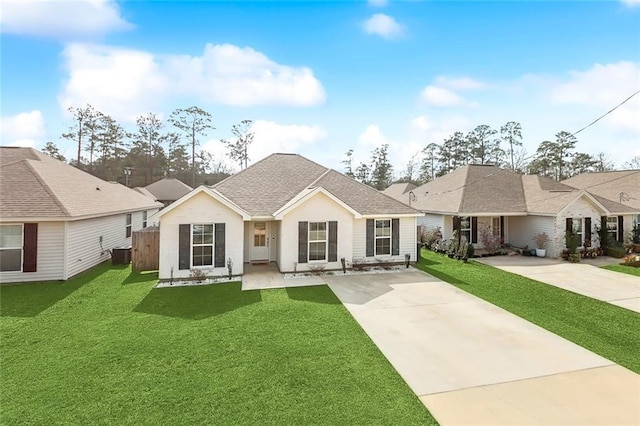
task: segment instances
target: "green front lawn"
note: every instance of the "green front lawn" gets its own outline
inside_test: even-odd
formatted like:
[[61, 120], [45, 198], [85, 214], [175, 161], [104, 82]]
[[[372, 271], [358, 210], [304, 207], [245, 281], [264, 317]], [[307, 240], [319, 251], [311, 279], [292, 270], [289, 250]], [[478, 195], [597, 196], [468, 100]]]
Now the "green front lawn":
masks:
[[514, 274], [474, 261], [464, 263], [430, 251], [422, 250], [423, 259], [416, 266], [428, 273], [544, 328], [640, 374], [640, 358], [637, 353], [640, 346], [640, 317], [638, 313]]
[[103, 266], [79, 278], [63, 283], [17, 285], [0, 287], [1, 399], [0, 424], [407, 424], [436, 423], [432, 417], [327, 286], [241, 292], [239, 283], [192, 287], [153, 289], [155, 274], [132, 274], [129, 268]]
[[605, 269], [618, 272], [636, 276], [640, 277], [640, 267], [635, 267], [619, 265], [615, 264], [617, 265], [610, 265], [604, 266], [601, 268]]

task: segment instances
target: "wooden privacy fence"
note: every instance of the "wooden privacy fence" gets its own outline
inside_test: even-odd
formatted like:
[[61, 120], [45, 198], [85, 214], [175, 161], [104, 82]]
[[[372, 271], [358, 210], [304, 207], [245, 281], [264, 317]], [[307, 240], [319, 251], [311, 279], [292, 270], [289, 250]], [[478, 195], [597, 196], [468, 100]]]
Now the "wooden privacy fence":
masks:
[[132, 233], [132, 249], [131, 258], [133, 271], [137, 272], [142, 271], [159, 270], [159, 227], [155, 226], [156, 227], [148, 227]]

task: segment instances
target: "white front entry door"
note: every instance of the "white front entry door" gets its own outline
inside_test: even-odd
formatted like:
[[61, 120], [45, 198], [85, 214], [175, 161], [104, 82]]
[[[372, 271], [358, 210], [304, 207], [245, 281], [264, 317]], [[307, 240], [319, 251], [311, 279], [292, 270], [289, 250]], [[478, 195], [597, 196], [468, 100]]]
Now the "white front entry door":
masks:
[[266, 222], [253, 222], [253, 236], [251, 252], [251, 261], [262, 261], [269, 262], [269, 249], [268, 245], [267, 224]]

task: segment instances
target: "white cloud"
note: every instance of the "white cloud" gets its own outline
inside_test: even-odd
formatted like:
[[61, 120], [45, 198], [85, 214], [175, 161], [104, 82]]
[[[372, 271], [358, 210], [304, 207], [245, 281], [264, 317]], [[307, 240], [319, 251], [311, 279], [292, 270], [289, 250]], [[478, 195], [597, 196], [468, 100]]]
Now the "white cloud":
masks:
[[367, 2], [370, 6], [375, 7], [386, 7], [388, 4], [388, 0], [368, 0]]
[[371, 161], [371, 153], [374, 149], [386, 144], [389, 145], [388, 152], [389, 160], [394, 167], [394, 174], [399, 175], [413, 155], [419, 153], [423, 146], [421, 141], [410, 140], [400, 137], [388, 137], [382, 131], [379, 125], [372, 124], [367, 126], [363, 132], [358, 137], [358, 148], [354, 150], [353, 167], [355, 167], [362, 162], [369, 164]]
[[448, 89], [431, 85], [428, 85], [421, 93], [421, 97], [422, 101], [429, 105], [439, 107], [447, 107], [466, 106], [470, 104], [465, 98]]
[[363, 23], [363, 28], [367, 34], [371, 34], [378, 35], [386, 39], [391, 39], [398, 38], [404, 35], [405, 31], [404, 26], [400, 24], [392, 17], [388, 15], [380, 13], [373, 14], [373, 15]]
[[37, 110], [20, 113], [16, 115], [0, 117], [0, 139], [5, 146], [25, 146], [32, 147], [40, 143], [45, 136], [45, 129], [44, 120], [41, 111]]
[[[254, 141], [249, 147], [249, 153], [250, 163], [256, 162], [273, 153], [298, 153], [322, 140], [326, 137], [326, 131], [321, 127], [317, 125], [280, 124], [273, 121], [263, 120], [256, 120], [253, 124], [251, 129], [254, 133]], [[237, 165], [231, 163], [226, 155], [226, 148], [217, 140], [211, 140], [202, 147], [214, 155], [216, 159], [221, 160], [237, 169]]]
[[203, 55], [194, 57], [185, 55], [156, 55], [144, 51], [93, 44], [70, 44], [64, 49], [65, 65], [70, 73], [59, 99], [62, 107], [76, 106], [88, 103], [116, 118], [131, 120], [136, 116], [156, 109], [163, 101], [172, 96], [187, 96], [211, 103], [241, 106], [268, 105], [310, 106], [325, 102], [325, 92], [320, 82], [309, 68], [281, 65], [271, 60], [263, 54], [250, 48], [241, 48], [231, 45], [206, 45]]
[[325, 102], [325, 92], [320, 82], [314, 76], [312, 70], [306, 67], [293, 67], [276, 63], [262, 53], [248, 47], [242, 48], [230, 44], [218, 45], [207, 44], [202, 56], [193, 57], [187, 56], [171, 56], [166, 59], [166, 71], [176, 83], [178, 90], [200, 95], [206, 101], [239, 106], [268, 105], [311, 106]]
[[134, 27], [122, 18], [119, 7], [114, 0], [72, 0], [54, 1], [32, 0], [1, 0], [0, 26], [3, 33], [61, 38], [77, 38], [104, 34], [109, 32], [126, 30]]
[[621, 0], [623, 4], [624, 4], [630, 7], [636, 7], [640, 6], [640, 0]]
[[99, 110], [116, 118], [128, 121], [134, 121], [136, 116], [152, 111], [158, 107], [170, 89], [170, 81], [153, 55], [142, 51], [98, 45], [82, 44], [71, 44], [65, 48], [63, 53], [69, 73], [69, 77], [59, 98], [59, 102], [64, 109], [90, 104]]

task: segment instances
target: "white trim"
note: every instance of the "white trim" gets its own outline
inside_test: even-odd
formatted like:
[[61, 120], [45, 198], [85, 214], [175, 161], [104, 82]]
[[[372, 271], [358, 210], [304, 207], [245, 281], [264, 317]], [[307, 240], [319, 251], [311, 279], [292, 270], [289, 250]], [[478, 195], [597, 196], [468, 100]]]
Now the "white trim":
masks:
[[[386, 218], [374, 219], [374, 256], [392, 256], [393, 250], [393, 218], [388, 217]], [[377, 221], [389, 221], [389, 236], [377, 236]], [[377, 251], [377, 239], [389, 239], [389, 253], [385, 253], [379, 254]]]
[[250, 214], [242, 209], [219, 192], [203, 185], [202, 185], [190, 192], [160, 211], [154, 216], [159, 220], [163, 216], [176, 208], [196, 195], [204, 192], [241, 216], [246, 221], [252, 220]]
[[[190, 268], [201, 269], [212, 268], [215, 264], [215, 223], [190, 223]], [[211, 257], [211, 265], [197, 265], [197, 266], [193, 264], [193, 255], [194, 241], [193, 234], [195, 225], [207, 226], [208, 225], [212, 227], [212, 244], [197, 244], [198, 247], [206, 247], [211, 246], [212, 250]]]
[[595, 206], [601, 210], [605, 214], [601, 214], [608, 216], [612, 213], [605, 207], [589, 193], [585, 190], [581, 190], [579, 194], [573, 199], [564, 206], [556, 215], [559, 217], [565, 217], [564, 213], [569, 207], [581, 198], [585, 197], [592, 202]]
[[293, 198], [272, 215], [277, 220], [282, 220], [286, 214], [317, 194], [321, 193], [329, 198], [337, 204], [342, 207], [353, 215], [355, 219], [359, 219], [363, 217], [360, 213], [326, 190], [322, 187], [317, 187], [311, 190], [307, 189], [302, 191]]

